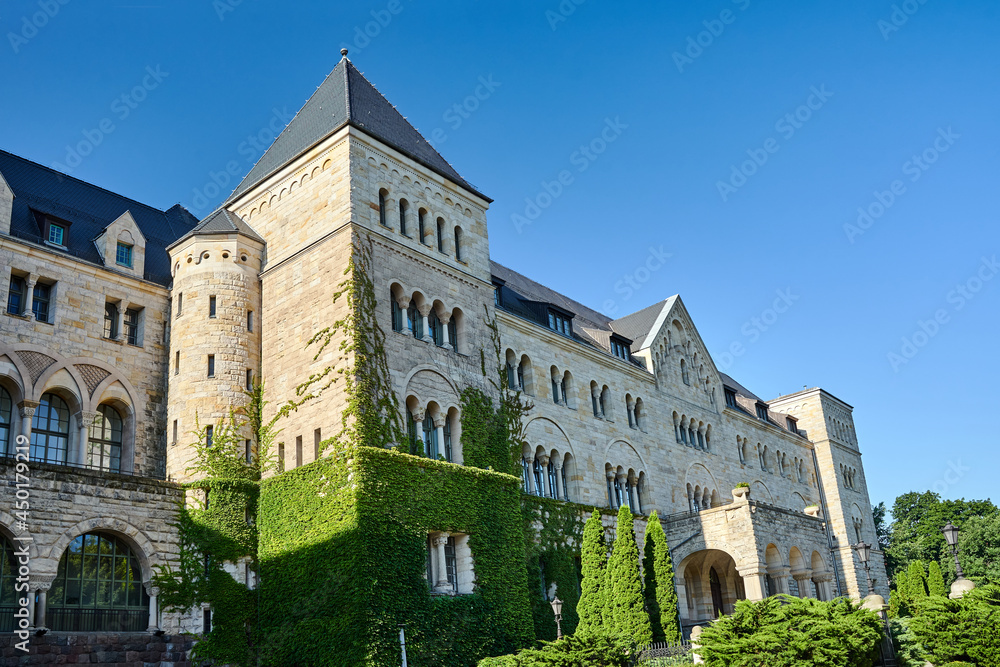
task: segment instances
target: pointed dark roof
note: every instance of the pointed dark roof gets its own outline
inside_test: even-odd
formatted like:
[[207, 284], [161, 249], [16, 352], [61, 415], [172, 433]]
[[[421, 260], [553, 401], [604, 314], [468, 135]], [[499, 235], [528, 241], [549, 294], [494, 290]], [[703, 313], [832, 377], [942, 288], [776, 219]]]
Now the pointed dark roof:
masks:
[[168, 246], [168, 250], [190, 236], [195, 235], [225, 234], [235, 232], [242, 234], [261, 243], [265, 243], [264, 239], [257, 234], [250, 226], [237, 215], [225, 209], [220, 208], [205, 217], [201, 222], [182, 237]]
[[144, 279], [164, 285], [170, 285], [170, 263], [166, 246], [193, 228], [198, 220], [182, 206], [176, 204], [165, 212], [67, 175], [19, 156], [0, 150], [0, 172], [14, 194], [10, 236], [34, 243], [43, 244], [44, 217], [49, 216], [70, 223], [66, 251], [60, 251], [92, 264], [104, 266], [93, 240], [126, 211], [130, 212], [146, 241], [144, 269]]
[[455, 170], [366, 78], [345, 57], [338, 64], [285, 128], [230, 196], [228, 202], [233, 200], [331, 134], [348, 124], [354, 126], [477, 195], [491, 201], [460, 176]]
[[633, 349], [641, 349], [656, 323], [665, 309], [669, 309], [675, 297], [670, 298], [653, 304], [641, 310], [613, 321], [610, 324], [611, 329], [620, 335], [633, 340], [636, 344]]

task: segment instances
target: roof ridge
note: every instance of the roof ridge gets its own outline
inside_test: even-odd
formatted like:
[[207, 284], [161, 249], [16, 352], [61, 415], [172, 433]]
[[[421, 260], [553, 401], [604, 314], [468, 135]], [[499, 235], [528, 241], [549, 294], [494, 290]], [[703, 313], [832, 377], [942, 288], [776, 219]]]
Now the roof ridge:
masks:
[[350, 87], [350, 79], [348, 75], [348, 68], [353, 65], [349, 59], [348, 60], [345, 55], [343, 59], [346, 63], [344, 70], [345, 103], [345, 111], [347, 122], [350, 123], [352, 110], [351, 112]]
[[[4, 149], [0, 149], [1, 152], [11, 157], [43, 169], [57, 175], [62, 178], [70, 179], [83, 185], [103, 191], [116, 197], [133, 203], [161, 214], [165, 214], [168, 209], [160, 209], [132, 198], [110, 190], [102, 186], [86, 181], [43, 164], [13, 153]], [[45, 199], [47, 198], [35, 196], [39, 199]], [[180, 205], [179, 202], [170, 207]]]

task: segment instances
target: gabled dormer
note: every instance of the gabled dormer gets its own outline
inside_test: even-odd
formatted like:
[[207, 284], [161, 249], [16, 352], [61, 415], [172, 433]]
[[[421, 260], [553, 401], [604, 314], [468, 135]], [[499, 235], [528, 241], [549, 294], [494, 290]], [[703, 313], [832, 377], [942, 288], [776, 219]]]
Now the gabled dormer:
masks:
[[106, 227], [103, 232], [94, 239], [94, 244], [106, 267], [129, 274], [142, 280], [144, 273], [146, 240], [130, 212], [127, 209], [124, 213]]
[[1, 173], [0, 174], [0, 234], [9, 235], [10, 231], [14, 194]]

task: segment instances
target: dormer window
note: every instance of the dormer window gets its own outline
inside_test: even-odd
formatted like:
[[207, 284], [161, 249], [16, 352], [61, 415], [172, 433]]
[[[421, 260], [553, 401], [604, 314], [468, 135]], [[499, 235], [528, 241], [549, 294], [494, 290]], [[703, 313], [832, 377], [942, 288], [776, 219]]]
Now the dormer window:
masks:
[[766, 405], [761, 403], [756, 403], [756, 413], [758, 418], [762, 420], [767, 421], [768, 417], [768, 409]]
[[56, 245], [64, 246], [65, 231], [65, 227], [55, 224], [50, 224], [49, 226], [48, 241]]
[[550, 309], [548, 316], [548, 324], [549, 328], [568, 337], [572, 337], [572, 326], [571, 322], [572, 318], [563, 313]]
[[119, 241], [117, 244], [116, 253], [116, 264], [131, 269], [133, 265], [133, 246]]
[[794, 418], [790, 417], [786, 417], [786, 422], [788, 430], [793, 433], [798, 433], [797, 422]]
[[615, 338], [611, 338], [610, 345], [613, 356], [628, 361], [630, 358], [630, 345], [621, 340]]
[[726, 406], [735, 409], [739, 409], [736, 398], [736, 391], [727, 387], [724, 388], [725, 400]]

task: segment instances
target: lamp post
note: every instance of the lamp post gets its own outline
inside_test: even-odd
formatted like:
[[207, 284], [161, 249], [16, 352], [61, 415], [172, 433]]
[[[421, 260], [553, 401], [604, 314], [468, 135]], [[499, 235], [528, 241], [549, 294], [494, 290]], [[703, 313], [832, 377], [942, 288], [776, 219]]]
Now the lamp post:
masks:
[[957, 579], [952, 583], [950, 596], [949, 597], [953, 599], [960, 597], [975, 587], [974, 582], [965, 578], [958, 557], [958, 540], [959, 530], [949, 520], [945, 527], [941, 530], [952, 553], [955, 562]]
[[874, 583], [870, 575], [870, 570], [869, 561], [871, 549], [871, 545], [862, 541], [852, 547], [856, 551], [858, 558], [865, 570], [869, 595], [873, 593]]
[[561, 624], [561, 612], [563, 603], [556, 595], [550, 602], [553, 610], [555, 621], [557, 625], [557, 639], [562, 639]]

